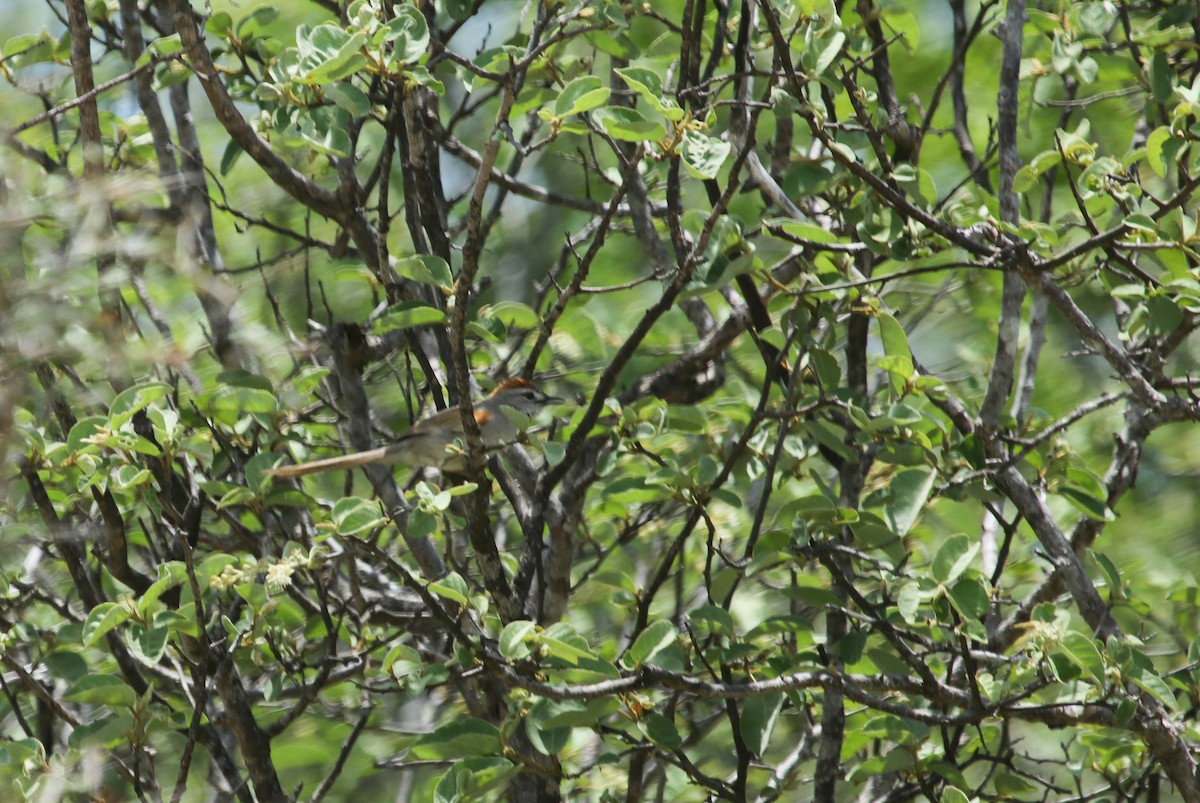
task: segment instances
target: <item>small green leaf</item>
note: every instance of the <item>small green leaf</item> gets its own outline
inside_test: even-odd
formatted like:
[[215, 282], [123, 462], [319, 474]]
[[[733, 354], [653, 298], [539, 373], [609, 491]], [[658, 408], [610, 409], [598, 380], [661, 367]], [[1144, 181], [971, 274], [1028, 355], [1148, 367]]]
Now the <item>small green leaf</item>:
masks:
[[657, 141], [665, 138], [666, 130], [662, 123], [649, 120], [637, 110], [625, 107], [606, 106], [596, 110], [593, 114], [593, 119], [608, 135], [617, 140], [634, 142]]
[[161, 382], [149, 382], [128, 388], [117, 395], [109, 407], [109, 427], [114, 430], [118, 429], [131, 419], [139, 411], [156, 401], [168, 395], [172, 390], [172, 386]]
[[629, 60], [637, 58], [640, 54], [640, 50], [625, 33], [613, 33], [609, 31], [592, 31], [585, 34], [584, 38], [593, 46], [602, 52], [620, 59]]
[[370, 100], [364, 92], [350, 82], [343, 81], [334, 83], [328, 83], [323, 89], [326, 97], [355, 117], [364, 117], [371, 113]]
[[67, 444], [71, 452], [79, 452], [89, 448], [94, 448], [94, 444], [86, 443], [85, 440], [99, 435], [108, 425], [108, 419], [102, 416], [91, 416], [79, 420], [73, 425], [68, 435]]
[[128, 741], [133, 730], [133, 717], [130, 712], [125, 711], [95, 718], [73, 729], [67, 740], [68, 746], [75, 750], [116, 745]]
[[763, 221], [763, 228], [769, 234], [778, 236], [779, 233], [801, 240], [822, 244], [838, 242], [838, 235], [814, 224], [802, 222], [789, 218], [775, 218]]
[[468, 602], [469, 590], [465, 580], [455, 572], [450, 572], [441, 578], [429, 584], [428, 589], [446, 599], [464, 605]]
[[654, 656], [674, 643], [678, 637], [678, 631], [674, 624], [667, 620], [656, 620], [648, 625], [638, 637], [629, 651], [627, 656], [630, 664], [636, 666], [648, 663]]
[[942, 543], [933, 559], [932, 570], [934, 578], [940, 583], [948, 585], [954, 582], [969, 566], [979, 549], [979, 543], [974, 541], [964, 534], [955, 534]]
[[1082, 633], [1071, 630], [1064, 635], [1061, 646], [1061, 650], [1069, 659], [1073, 663], [1090, 676], [1092, 683], [1102, 687], [1105, 683], [1106, 668], [1104, 660], [1092, 639]]
[[420, 283], [448, 289], [455, 283], [449, 267], [445, 260], [431, 255], [416, 255], [396, 261], [396, 268], [399, 273]]
[[672, 122], [677, 122], [685, 117], [685, 111], [676, 105], [674, 101], [668, 98], [664, 97], [661, 78], [657, 72], [648, 68], [636, 67], [628, 67], [615, 70], [628, 86], [642, 97], [659, 113]]
[[226, 11], [217, 11], [209, 17], [205, 24], [206, 31], [219, 38], [226, 38], [232, 29], [232, 16]]
[[645, 735], [656, 744], [668, 750], [678, 749], [682, 744], [682, 739], [673, 721], [662, 715], [652, 712], [644, 715], [640, 721], [639, 726]]
[[114, 628], [130, 618], [132, 612], [128, 606], [113, 602], [103, 602], [92, 609], [85, 620], [82, 631], [83, 644], [90, 647], [96, 646], [103, 637]]
[[139, 616], [144, 619], [148, 617], [163, 593], [167, 590], [180, 584], [187, 578], [186, 564], [180, 561], [168, 561], [158, 565], [158, 578], [141, 596], [138, 601]]
[[950, 786], [946, 786], [943, 790], [941, 796], [941, 803], [971, 803], [971, 799], [963, 792], [956, 787]]
[[351, 535], [381, 526], [386, 522], [387, 518], [383, 513], [378, 501], [356, 497], [342, 497], [335, 503], [331, 512], [331, 518], [340, 535]]
[[136, 623], [131, 623], [126, 630], [126, 637], [132, 654], [136, 659], [149, 666], [157, 665], [165, 652], [169, 631], [167, 627], [149, 627]]
[[585, 75], [570, 81], [559, 94], [555, 101], [554, 108], [554, 116], [560, 118], [589, 111], [605, 104], [609, 97], [610, 91], [597, 76]]
[[680, 151], [681, 157], [685, 165], [694, 177], [702, 179], [711, 179], [716, 177], [721, 167], [731, 151], [731, 143], [689, 130], [685, 136]]
[[1061, 487], [1056, 492], [1087, 516], [1098, 521], [1115, 521], [1115, 513], [1106, 505], [1105, 501], [1075, 487]]
[[65, 649], [61, 649], [47, 654], [42, 658], [42, 662], [54, 677], [72, 683], [90, 672], [90, 670], [85, 659], [79, 653]]
[[892, 530], [899, 536], [905, 536], [922, 512], [933, 488], [936, 475], [933, 469], [921, 467], [905, 469], [896, 473], [889, 484], [888, 489], [890, 498], [884, 507], [884, 516]]
[[565, 447], [562, 443], [554, 441], [538, 441], [538, 446], [544, 455], [546, 460], [546, 464], [551, 467], [557, 466], [565, 457]]
[[531, 708], [525, 718], [526, 732], [535, 749], [544, 754], [553, 756], [561, 752], [569, 740], [571, 728], [560, 726], [549, 726], [546, 721], [565, 710], [569, 710], [570, 703], [540, 698]]
[[394, 330], [443, 323], [447, 320], [443, 311], [424, 303], [416, 301], [406, 301], [392, 305], [385, 310], [374, 323], [373, 330], [376, 334], [383, 334]]
[[1157, 103], [1166, 103], [1171, 99], [1176, 81], [1176, 75], [1169, 63], [1167, 55], [1163, 50], [1156, 49], [1150, 63], [1149, 70], [1149, 81], [1154, 99]]
[[422, 13], [414, 5], [398, 4], [394, 6], [396, 16], [384, 27], [383, 41], [392, 42], [392, 58], [394, 62], [405, 63], [415, 63], [424, 55], [430, 40], [428, 26]]
[[230, 139], [224, 148], [219, 167], [220, 174], [224, 176], [228, 174], [237, 160], [244, 152], [240, 145], [234, 140]]
[[594, 661], [596, 657], [585, 640], [567, 623], [559, 622], [547, 628], [541, 633], [537, 635], [537, 642], [543, 646], [548, 654], [575, 666], [584, 661]]
[[137, 699], [134, 690], [116, 675], [101, 673], [93, 673], [80, 678], [66, 693], [65, 698], [71, 701], [116, 707], [133, 705]]
[[501, 321], [508, 329], [532, 330], [540, 325], [540, 317], [532, 308], [525, 304], [514, 301], [503, 301], [483, 308], [480, 312], [480, 317], [491, 318]]
[[906, 334], [903, 328], [896, 318], [889, 313], [881, 312], [878, 317], [880, 333], [884, 354], [898, 361], [897, 367], [887, 369], [910, 377], [913, 373], [912, 355]]
[[532, 634], [536, 627], [534, 622], [526, 620], [519, 620], [508, 623], [503, 629], [499, 638], [499, 649], [502, 656], [509, 660], [518, 660], [528, 657], [531, 653], [528, 637]]
[[736, 631], [734, 622], [729, 612], [723, 608], [711, 604], [701, 606], [688, 614], [688, 618], [695, 624], [702, 624], [714, 632], [721, 632], [733, 635]]
[[989, 597], [986, 589], [977, 577], [962, 577], [949, 590], [949, 599], [961, 616], [966, 619], [980, 621], [989, 609]]
[[501, 750], [500, 733], [496, 726], [475, 717], [462, 716], [438, 728], [434, 732], [421, 737], [412, 748], [413, 757], [429, 760], [465, 758], [499, 754]]
[[782, 693], [752, 697], [746, 700], [742, 707], [740, 728], [743, 739], [747, 747], [757, 756], [762, 757], [770, 743], [770, 739], [785, 698]]
[[236, 31], [238, 38], [245, 38], [246, 34], [255, 29], [261, 29], [279, 16], [279, 10], [269, 5], [260, 5], [255, 8], [239, 22]]

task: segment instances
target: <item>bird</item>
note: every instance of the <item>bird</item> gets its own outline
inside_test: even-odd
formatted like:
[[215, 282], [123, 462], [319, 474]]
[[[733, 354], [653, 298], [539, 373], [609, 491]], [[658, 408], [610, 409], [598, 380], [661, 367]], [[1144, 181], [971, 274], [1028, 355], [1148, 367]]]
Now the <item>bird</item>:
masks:
[[[267, 475], [276, 479], [292, 479], [314, 473], [350, 469], [371, 464], [401, 464], [417, 467], [431, 467], [454, 473], [462, 473], [466, 468], [465, 454], [448, 449], [464, 434], [458, 406], [452, 406], [419, 420], [392, 443], [374, 449], [298, 464], [281, 466], [267, 471]], [[514, 378], [501, 381], [494, 391], [474, 405], [474, 417], [480, 429], [481, 440], [485, 449], [493, 449], [514, 441], [520, 433], [518, 428], [504, 408], [508, 408], [526, 416], [533, 416], [548, 405], [563, 401], [558, 397], [548, 395], [525, 378]]]

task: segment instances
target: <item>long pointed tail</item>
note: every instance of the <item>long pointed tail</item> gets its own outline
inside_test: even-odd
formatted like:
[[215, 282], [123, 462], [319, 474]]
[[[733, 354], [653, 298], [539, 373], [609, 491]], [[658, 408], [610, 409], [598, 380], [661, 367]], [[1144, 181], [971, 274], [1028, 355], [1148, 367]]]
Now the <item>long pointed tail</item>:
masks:
[[388, 447], [380, 447], [375, 449], [314, 461], [299, 464], [282, 466], [266, 471], [267, 475], [279, 479], [290, 479], [320, 472], [350, 469], [373, 463], [394, 461], [394, 456], [388, 454]]

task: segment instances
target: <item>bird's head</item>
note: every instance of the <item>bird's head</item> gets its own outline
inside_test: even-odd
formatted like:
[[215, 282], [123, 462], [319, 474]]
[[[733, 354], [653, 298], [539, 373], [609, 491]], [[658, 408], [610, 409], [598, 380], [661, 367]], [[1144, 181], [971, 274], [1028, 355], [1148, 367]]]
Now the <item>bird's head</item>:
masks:
[[529, 381], [523, 378], [515, 378], [502, 381], [488, 398], [500, 406], [512, 408], [530, 417], [552, 403], [561, 402], [561, 398], [546, 394]]

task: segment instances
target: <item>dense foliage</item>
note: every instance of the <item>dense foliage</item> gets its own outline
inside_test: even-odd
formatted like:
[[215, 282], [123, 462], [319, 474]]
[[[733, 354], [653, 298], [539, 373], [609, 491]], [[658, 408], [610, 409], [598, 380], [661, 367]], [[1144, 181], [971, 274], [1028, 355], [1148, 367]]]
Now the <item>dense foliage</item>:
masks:
[[[48, 0], [49, 32], [30, 27], [2, 43], [0, 214], [0, 781], [3, 799], [474, 800], [1199, 800], [1195, 452], [1200, 409], [1190, 350], [1199, 315], [1200, 21], [1195, 3], [1065, 0], [1056, 4], [800, 0], [281, 2], [276, 6], [180, 0]], [[487, 453], [472, 427], [452, 447], [468, 457], [464, 476], [391, 465], [278, 482], [270, 468], [387, 443], [422, 416], [447, 407], [471, 422], [472, 402], [508, 377], [526, 377], [566, 401], [521, 424], [526, 438]]]

